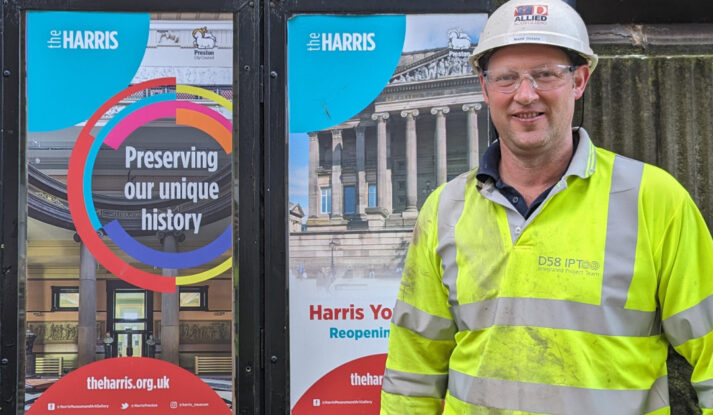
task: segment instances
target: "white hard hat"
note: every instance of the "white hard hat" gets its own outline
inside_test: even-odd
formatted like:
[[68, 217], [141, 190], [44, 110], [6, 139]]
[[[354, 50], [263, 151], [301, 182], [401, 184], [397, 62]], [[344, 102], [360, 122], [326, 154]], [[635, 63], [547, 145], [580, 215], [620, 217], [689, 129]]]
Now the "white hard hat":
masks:
[[482, 56], [495, 49], [515, 44], [539, 44], [555, 46], [570, 50], [586, 59], [591, 72], [597, 66], [598, 58], [589, 45], [589, 38], [585, 24], [577, 12], [570, 6], [562, 0], [511, 0], [502, 5], [489, 17], [481, 34], [478, 43], [470, 57], [470, 62], [476, 73], [480, 72], [478, 61]]

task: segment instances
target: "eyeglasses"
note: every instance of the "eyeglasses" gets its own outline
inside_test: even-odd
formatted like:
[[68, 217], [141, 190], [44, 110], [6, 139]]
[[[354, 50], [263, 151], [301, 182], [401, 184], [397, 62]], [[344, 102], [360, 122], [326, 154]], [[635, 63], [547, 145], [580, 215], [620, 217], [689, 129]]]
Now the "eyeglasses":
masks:
[[558, 88], [565, 84], [569, 74], [573, 73], [578, 67], [573, 65], [553, 64], [551, 65], [544, 65], [531, 69], [525, 73], [521, 73], [512, 69], [504, 68], [483, 71], [483, 75], [488, 86], [492, 87], [496, 91], [507, 94], [515, 92], [520, 86], [524, 79], [528, 79], [535, 90], [542, 91], [546, 91]]

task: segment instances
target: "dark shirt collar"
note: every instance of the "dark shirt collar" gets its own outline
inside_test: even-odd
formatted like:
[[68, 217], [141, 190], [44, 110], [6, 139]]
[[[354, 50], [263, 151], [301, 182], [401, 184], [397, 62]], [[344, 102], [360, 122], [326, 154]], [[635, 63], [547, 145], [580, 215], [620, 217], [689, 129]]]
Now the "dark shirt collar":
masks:
[[[481, 162], [476, 174], [477, 180], [484, 183], [490, 180], [498, 187], [498, 182], [502, 183], [499, 172], [499, 164], [501, 159], [500, 140], [495, 140], [486, 150], [481, 160]], [[578, 150], [580, 139], [579, 135], [575, 131], [573, 134], [573, 149]], [[579, 150], [574, 153], [580, 153]], [[570, 163], [573, 161], [570, 158]]]
[[[501, 157], [500, 141], [496, 140], [487, 149], [482, 158], [481, 163], [477, 171], [476, 177], [479, 182], [485, 183], [489, 182], [493, 183], [496, 189], [511, 202], [513, 206], [524, 218], [528, 218], [547, 197], [552, 187], [548, 188], [535, 199], [532, 204], [528, 206], [520, 193], [513, 187], [502, 181], [499, 172], [499, 165]], [[588, 141], [585, 135], [585, 140], [580, 140], [579, 134], [575, 132], [573, 135], [573, 148], [579, 150], [579, 145], [580, 141]], [[566, 171], [569, 173], [574, 154]], [[575, 153], [582, 153], [582, 151], [575, 151]]]
[[500, 140], [496, 140], [487, 148], [481, 160], [481, 162], [476, 174], [477, 180], [484, 183], [491, 179], [495, 183], [500, 182], [499, 163], [501, 159]]

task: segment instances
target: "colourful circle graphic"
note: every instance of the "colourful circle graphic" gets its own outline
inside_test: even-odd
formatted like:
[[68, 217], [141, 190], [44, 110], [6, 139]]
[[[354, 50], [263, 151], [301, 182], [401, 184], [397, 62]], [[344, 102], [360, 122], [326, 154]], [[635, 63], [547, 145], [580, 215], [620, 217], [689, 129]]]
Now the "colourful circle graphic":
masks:
[[[188, 252], [174, 253], [162, 252], [146, 246], [131, 237], [116, 219], [102, 225], [96, 212], [92, 194], [92, 173], [99, 150], [103, 143], [116, 151], [129, 135], [143, 125], [160, 118], [175, 118], [176, 124], [195, 128], [204, 132], [214, 139], [228, 155], [232, 150], [232, 122], [219, 113], [205, 106], [188, 101], [179, 101], [176, 93], [187, 93], [211, 100], [232, 112], [232, 102], [210, 91], [196, 87], [176, 84], [175, 78], [160, 78], [134, 85], [113, 96], [95, 112], [82, 129], [71, 154], [68, 171], [67, 186], [69, 209], [78, 234], [98, 262], [114, 275], [138, 287], [159, 292], [176, 292], [176, 285], [186, 285], [208, 280], [230, 269], [232, 265], [232, 257], [205, 271], [189, 275], [172, 277], [146, 272], [131, 265], [115, 254], [102, 240], [98, 233], [101, 229], [115, 245], [131, 257], [145, 264], [163, 268], [184, 269], [205, 264], [219, 257], [231, 248], [231, 227], [230, 223], [216, 239], [200, 248]], [[106, 112], [123, 99], [144, 90], [161, 87], [175, 87], [176, 92], [163, 93], [144, 98], [126, 107], [105, 124], [95, 138], [90, 132]]]

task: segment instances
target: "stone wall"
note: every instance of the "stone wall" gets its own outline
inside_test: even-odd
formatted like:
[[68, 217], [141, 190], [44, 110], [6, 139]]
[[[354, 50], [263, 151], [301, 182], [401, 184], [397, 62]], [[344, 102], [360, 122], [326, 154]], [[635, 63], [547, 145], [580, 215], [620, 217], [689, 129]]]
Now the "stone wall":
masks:
[[[584, 97], [584, 125], [596, 144], [627, 156], [660, 166], [677, 178], [688, 190], [699, 207], [709, 227], [713, 225], [713, 108], [713, 24], [679, 24], [675, 25], [600, 25], [588, 27], [592, 46], [600, 59]], [[669, 355], [669, 384], [672, 414], [699, 414], [696, 395], [690, 384], [691, 366], [671, 348]], [[580, 114], [578, 110], [575, 115], [575, 124]]]

